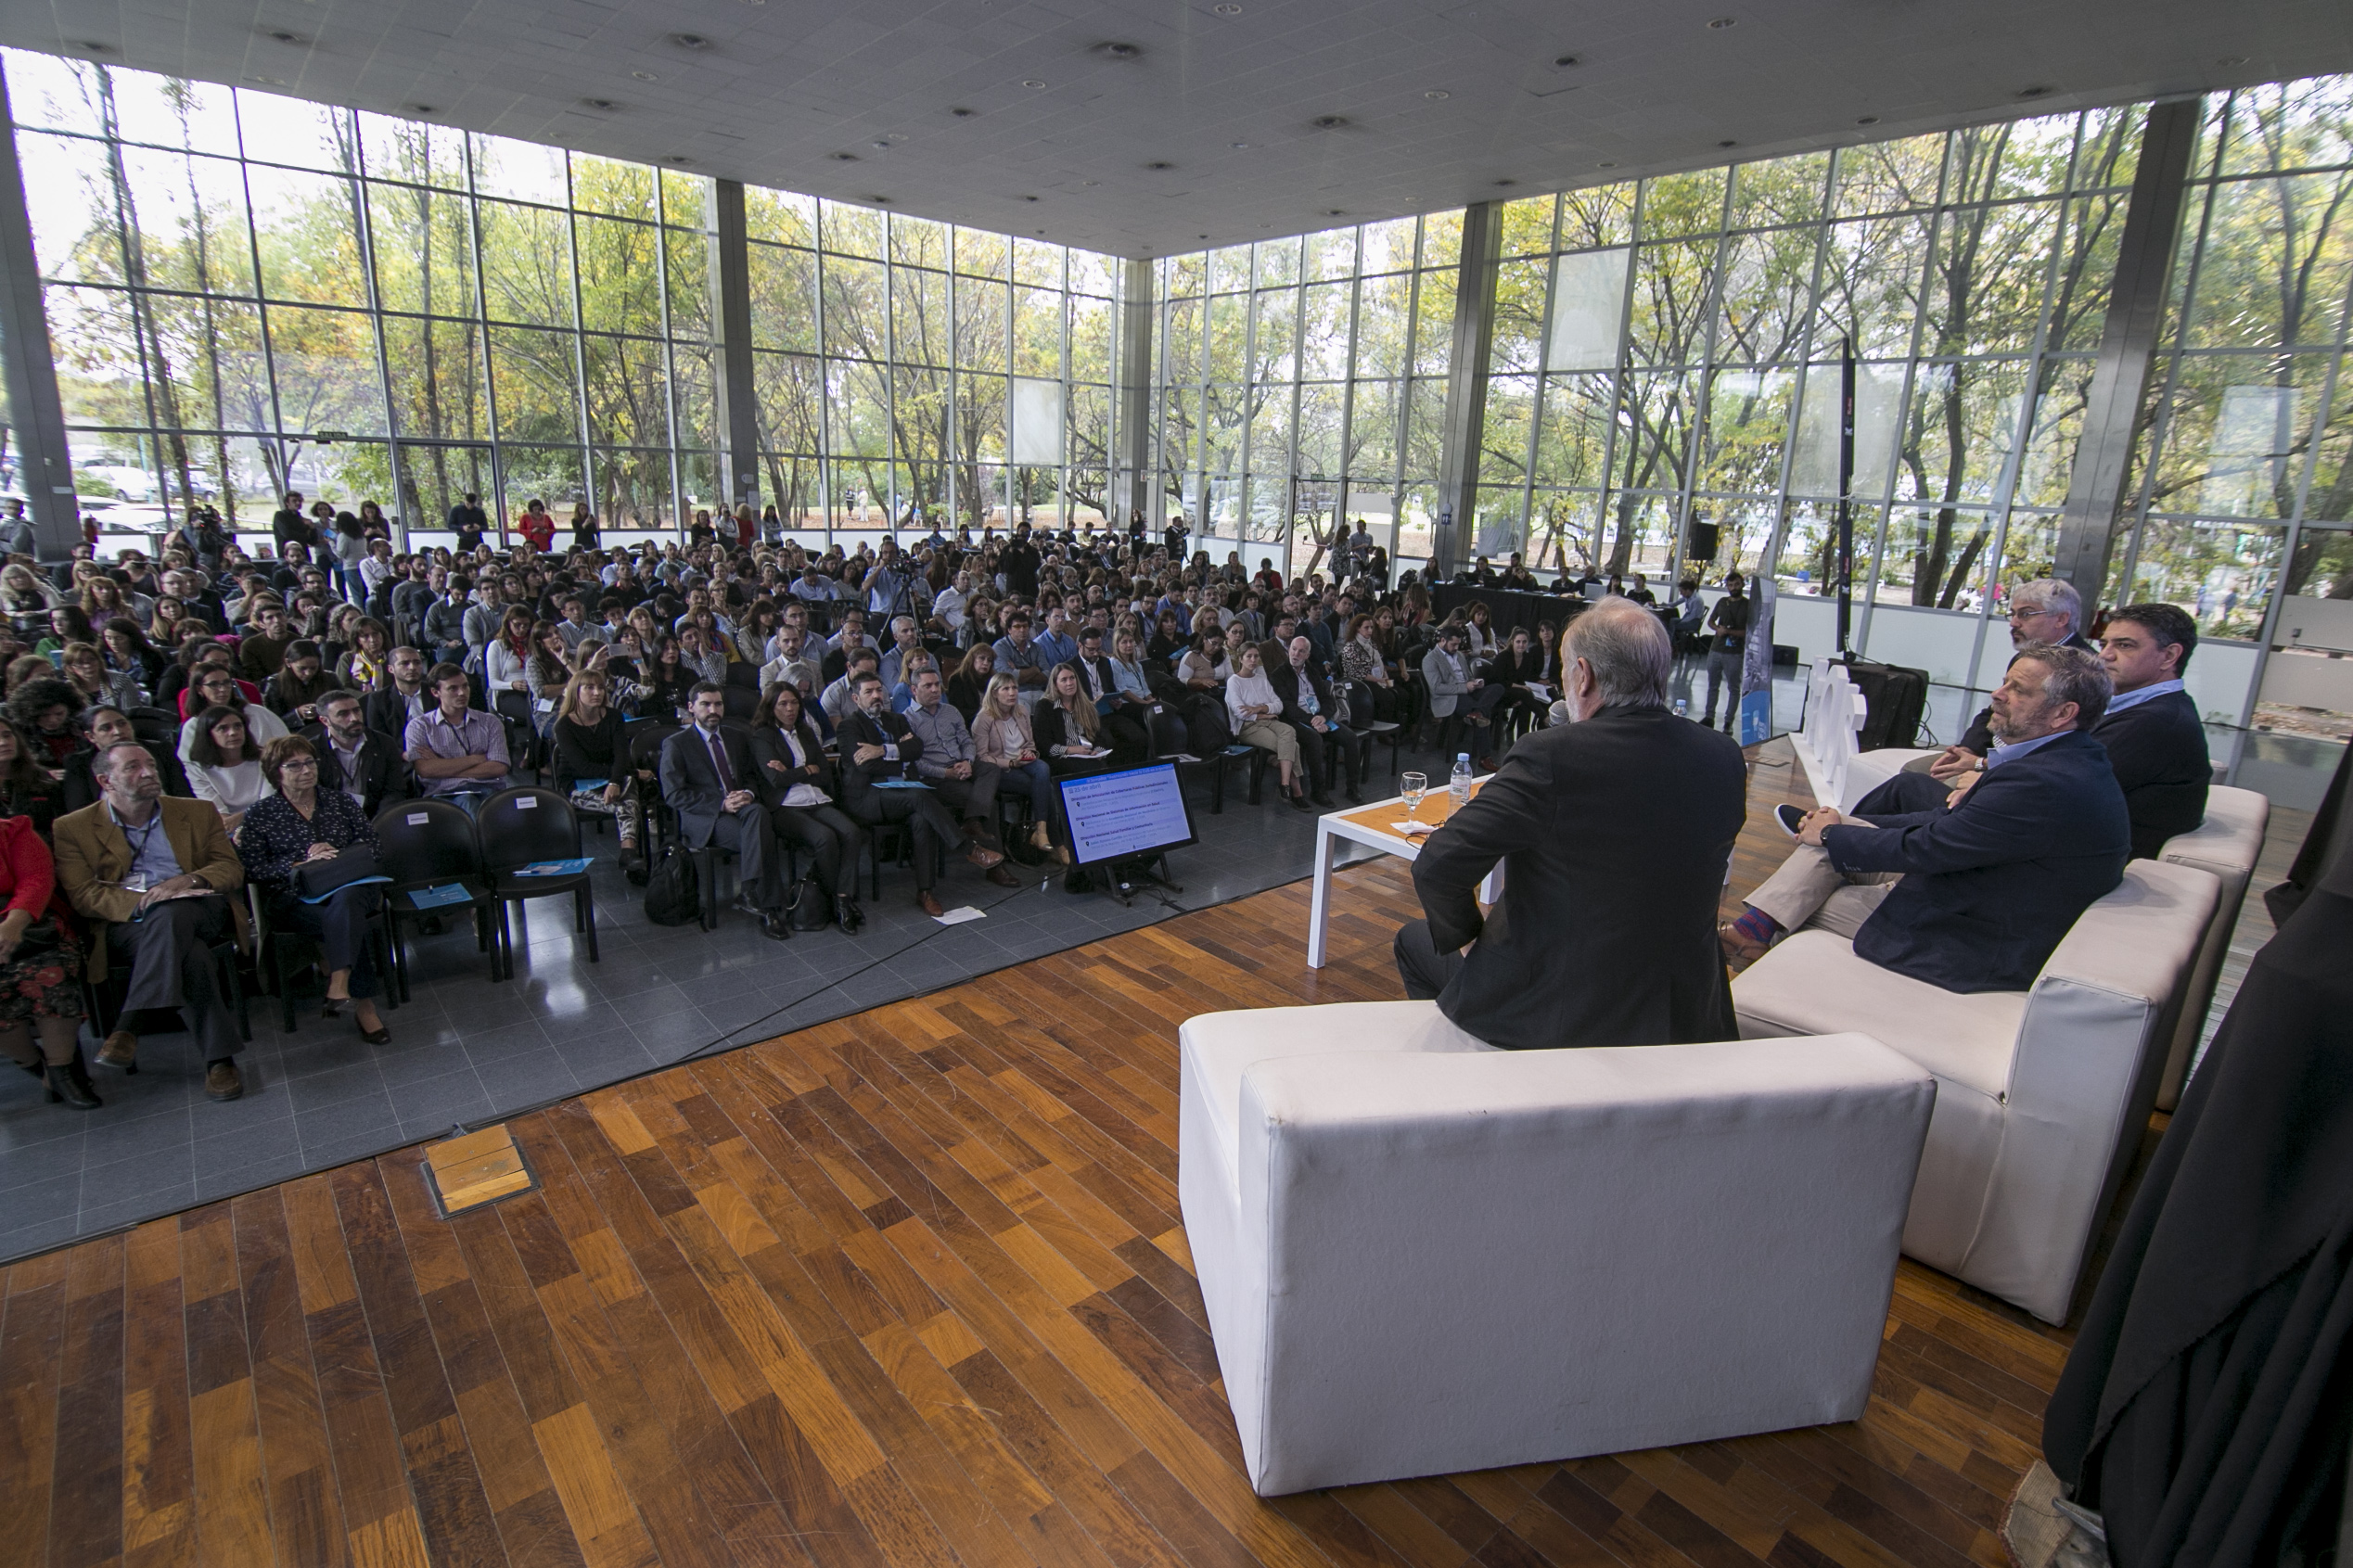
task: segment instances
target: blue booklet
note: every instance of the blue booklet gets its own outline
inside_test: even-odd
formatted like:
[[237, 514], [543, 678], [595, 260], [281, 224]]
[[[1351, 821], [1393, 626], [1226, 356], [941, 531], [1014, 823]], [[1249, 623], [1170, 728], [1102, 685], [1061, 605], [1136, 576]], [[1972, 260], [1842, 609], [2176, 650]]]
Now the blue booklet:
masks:
[[306, 905], [317, 905], [326, 902], [345, 887], [384, 884], [389, 884], [392, 879], [388, 875], [375, 875], [356, 878], [317, 896], [302, 898], [299, 900]]
[[923, 781], [903, 779], [882, 779], [874, 781], [873, 787], [880, 789], [925, 789], [930, 786]]
[[535, 862], [518, 869], [513, 874], [519, 876], [550, 877], [579, 874], [587, 871], [593, 862], [589, 858], [574, 858]]
[[436, 908], [470, 901], [471, 895], [463, 885], [452, 884], [431, 886], [413, 891], [410, 895], [412, 904], [420, 909]]

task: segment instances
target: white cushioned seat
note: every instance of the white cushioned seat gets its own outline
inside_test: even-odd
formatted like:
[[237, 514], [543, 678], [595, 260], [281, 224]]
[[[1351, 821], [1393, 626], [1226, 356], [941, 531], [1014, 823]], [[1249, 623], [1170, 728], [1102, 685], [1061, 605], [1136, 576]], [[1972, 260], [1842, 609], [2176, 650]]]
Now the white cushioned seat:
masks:
[[1252, 1484], [1261, 1495], [1708, 1439], [1856, 1418], [1868, 1399], [1909, 1193], [1936, 1091], [1933, 1077], [1863, 1036], [1629, 1049], [1494, 1052], [1451, 1027], [1428, 1001], [1206, 1013], [1183, 1025], [1180, 1187], [1187, 1232]]
[[2167, 841], [2159, 858], [2168, 863], [2196, 867], [2215, 873], [2221, 885], [2220, 896], [2192, 975], [2185, 1002], [2161, 1073], [2155, 1105], [2170, 1112], [2176, 1105], [2194, 1061], [2223, 963], [2268, 831], [2269, 801], [2260, 792], [2210, 784], [2202, 826]]
[[[1847, 939], [1820, 930], [1793, 933], [1733, 982], [1734, 1001], [1745, 1037], [1865, 1031], [1937, 1075], [1940, 1087], [1903, 1238], [1905, 1253], [2055, 1322], [2065, 1322], [2079, 1270], [2153, 1104], [2157, 1078], [2220, 888], [2215, 875], [2196, 868], [2134, 860], [2119, 886], [2079, 916], [2027, 993], [1952, 994], [1866, 963]], [[1996, 1038], [2002, 1018], [2015, 1020], [2007, 1047]]]
[[1850, 759], [1844, 776], [1839, 783], [1837, 806], [1842, 813], [1851, 814], [1864, 796], [1902, 771], [1905, 766], [1916, 759], [1939, 755], [1938, 750], [1888, 747], [1859, 754]]

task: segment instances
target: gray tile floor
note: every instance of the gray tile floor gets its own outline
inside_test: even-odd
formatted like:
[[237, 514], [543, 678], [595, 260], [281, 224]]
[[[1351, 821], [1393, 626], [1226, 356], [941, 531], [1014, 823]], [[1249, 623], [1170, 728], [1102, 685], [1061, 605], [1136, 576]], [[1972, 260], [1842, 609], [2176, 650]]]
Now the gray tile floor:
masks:
[[[1190, 788], [1200, 845], [1173, 853], [1174, 905], [1143, 895], [1126, 909], [1106, 894], [1068, 895], [1057, 876], [1004, 889], [955, 857], [938, 891], [943, 904], [982, 907], [985, 920], [942, 928], [914, 909], [912, 875], [888, 867], [863, 931], [850, 938], [830, 929], [775, 944], [731, 911], [714, 932], [653, 925], [614, 861], [614, 840], [594, 835], [601, 962], [591, 963], [572, 930], [569, 899], [529, 907], [517, 931], [518, 976], [494, 986], [467, 924], [412, 946], [413, 1000], [383, 1013], [394, 1039], [380, 1049], [364, 1045], [351, 1020], [320, 1018], [315, 999], [298, 1005], [298, 1028], [283, 1034], [275, 998], [254, 997], [244, 1099], [222, 1105], [203, 1097], [200, 1067], [184, 1033], [144, 1036], [135, 1077], [92, 1067], [105, 1108], [85, 1113], [48, 1104], [37, 1081], [0, 1066], [0, 1261], [438, 1135], [646, 1072], [700, 1049], [757, 1041], [1297, 879], [1311, 870], [1313, 818], [1268, 798], [1249, 808], [1240, 768], [1231, 769], [1226, 810], [1210, 815], [1204, 784]], [[1375, 746], [1375, 789], [1387, 779], [1388, 748]]]

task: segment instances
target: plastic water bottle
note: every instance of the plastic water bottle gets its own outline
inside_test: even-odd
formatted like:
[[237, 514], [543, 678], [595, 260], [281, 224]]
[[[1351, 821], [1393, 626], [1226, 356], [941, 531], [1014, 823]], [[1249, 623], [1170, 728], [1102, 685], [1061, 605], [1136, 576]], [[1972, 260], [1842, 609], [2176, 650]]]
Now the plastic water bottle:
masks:
[[1473, 772], [1468, 753], [1458, 754], [1452, 769], [1449, 787], [1452, 808], [1459, 809], [1469, 801]]
[[1676, 717], [1683, 719], [1688, 719], [1688, 699], [1677, 699], [1673, 706], [1673, 711]]

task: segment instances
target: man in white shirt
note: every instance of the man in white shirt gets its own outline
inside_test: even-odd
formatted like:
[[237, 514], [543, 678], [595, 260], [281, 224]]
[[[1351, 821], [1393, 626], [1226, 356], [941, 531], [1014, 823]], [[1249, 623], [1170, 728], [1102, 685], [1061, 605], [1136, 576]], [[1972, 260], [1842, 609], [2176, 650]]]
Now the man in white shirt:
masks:
[[959, 632], [965, 622], [972, 587], [972, 574], [967, 570], [959, 572], [952, 585], [936, 595], [933, 600], [933, 614], [941, 625], [952, 634]]

